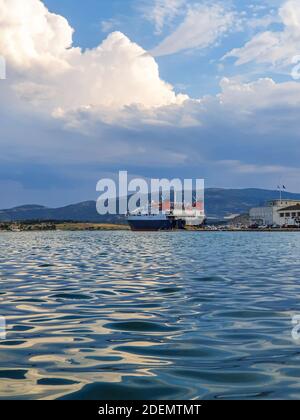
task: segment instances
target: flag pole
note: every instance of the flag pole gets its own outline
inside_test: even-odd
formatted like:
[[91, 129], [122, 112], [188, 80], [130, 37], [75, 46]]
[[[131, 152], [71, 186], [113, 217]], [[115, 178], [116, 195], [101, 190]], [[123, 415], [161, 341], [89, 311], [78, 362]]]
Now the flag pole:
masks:
[[281, 186], [280, 183], [277, 187], [277, 188], [279, 192], [280, 205], [282, 202], [282, 197]]
[[282, 206], [282, 184], [283, 186], [282, 182], [282, 178], [280, 178], [279, 188], [280, 194], [280, 203]]

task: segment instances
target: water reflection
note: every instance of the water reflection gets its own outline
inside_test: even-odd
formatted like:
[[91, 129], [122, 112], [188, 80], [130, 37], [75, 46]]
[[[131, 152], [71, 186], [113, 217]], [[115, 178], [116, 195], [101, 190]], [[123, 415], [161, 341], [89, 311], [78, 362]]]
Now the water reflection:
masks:
[[300, 245], [298, 234], [228, 233], [174, 233], [148, 234], [125, 232], [54, 232], [50, 233], [1, 233], [0, 276], [0, 314], [7, 319], [7, 339], [0, 342], [0, 398], [78, 398], [112, 399], [143, 398], [279, 398], [300, 396], [299, 373], [299, 344], [291, 339], [291, 316], [300, 312], [300, 264], [298, 260]]

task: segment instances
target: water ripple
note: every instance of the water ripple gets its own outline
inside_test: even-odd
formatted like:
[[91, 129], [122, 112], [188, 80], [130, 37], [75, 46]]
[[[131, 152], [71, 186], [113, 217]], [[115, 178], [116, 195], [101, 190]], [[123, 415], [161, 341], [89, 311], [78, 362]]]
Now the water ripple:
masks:
[[0, 398], [45, 399], [178, 399], [300, 398], [300, 352], [299, 343], [291, 338], [292, 316], [300, 313], [300, 264], [299, 259], [300, 243], [298, 234], [280, 233], [171, 233], [87, 232], [23, 233], [1, 233], [0, 270], [0, 315], [5, 317], [7, 322], [7, 339], [0, 341]]

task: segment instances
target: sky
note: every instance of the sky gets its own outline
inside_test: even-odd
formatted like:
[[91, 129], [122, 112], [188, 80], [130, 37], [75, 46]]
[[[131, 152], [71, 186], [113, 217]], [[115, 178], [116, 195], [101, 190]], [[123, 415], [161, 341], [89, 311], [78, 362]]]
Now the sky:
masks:
[[[0, 63], [6, 62], [6, 78], [0, 81], [0, 209], [25, 204], [58, 206], [97, 198], [96, 183], [102, 177], [115, 177], [119, 170], [127, 170], [130, 175], [151, 178], [204, 178], [208, 187], [233, 188], [253, 187], [275, 189], [282, 182], [290, 191], [299, 192], [300, 160], [299, 133], [300, 107], [300, 2], [296, 0], [222, 0], [216, 1], [188, 0], [45, 0], [0, 0]], [[0, 79], [4, 71], [0, 64]]]

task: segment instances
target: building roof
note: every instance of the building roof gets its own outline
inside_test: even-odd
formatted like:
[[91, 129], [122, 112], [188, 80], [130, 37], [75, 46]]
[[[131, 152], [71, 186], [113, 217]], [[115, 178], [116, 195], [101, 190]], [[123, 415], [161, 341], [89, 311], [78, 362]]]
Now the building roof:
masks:
[[293, 211], [300, 211], [300, 204], [296, 204], [298, 205], [291, 206], [284, 208], [282, 208], [278, 209], [278, 212]]
[[283, 202], [290, 203], [299, 203], [300, 205], [300, 199], [294, 199], [282, 198], [280, 199], [276, 199], [268, 200], [268, 203], [285, 203]]

